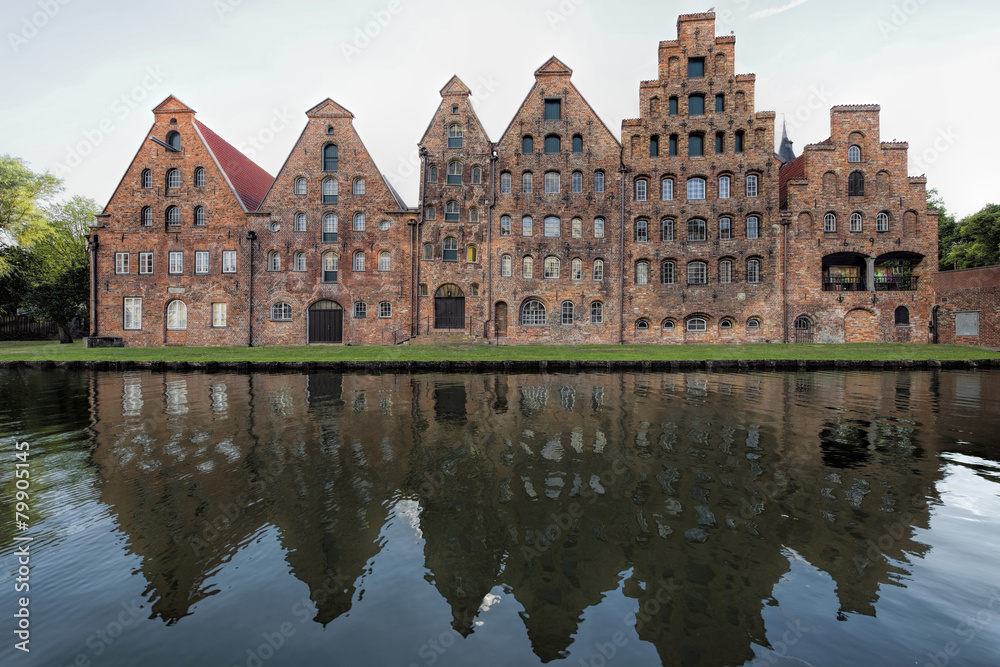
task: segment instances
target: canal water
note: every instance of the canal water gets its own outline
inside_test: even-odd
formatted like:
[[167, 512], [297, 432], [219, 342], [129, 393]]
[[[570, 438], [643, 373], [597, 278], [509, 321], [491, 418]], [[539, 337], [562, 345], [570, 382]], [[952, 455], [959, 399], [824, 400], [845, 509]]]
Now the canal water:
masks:
[[[460, 665], [1000, 665], [1000, 373], [993, 371], [470, 375], [232, 374], [0, 370], [0, 529], [3, 588], [0, 592], [0, 664], [153, 666]], [[17, 449], [28, 442], [30, 482], [26, 527], [16, 524]], [[30, 610], [30, 654], [17, 649], [15, 612]], [[24, 544], [30, 551], [29, 593], [15, 592]]]

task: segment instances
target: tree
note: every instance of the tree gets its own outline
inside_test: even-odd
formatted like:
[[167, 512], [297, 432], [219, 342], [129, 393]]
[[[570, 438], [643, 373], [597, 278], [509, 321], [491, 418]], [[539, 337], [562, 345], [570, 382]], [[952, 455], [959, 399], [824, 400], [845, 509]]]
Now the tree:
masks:
[[6, 272], [0, 274], [0, 316], [7, 317], [16, 315], [19, 309], [23, 307], [26, 293], [29, 287], [29, 278], [32, 272], [33, 256], [22, 247], [13, 246], [0, 249], [0, 257], [6, 264]]
[[[22, 159], [5, 154], [0, 157], [0, 249], [7, 248], [20, 243], [22, 236], [28, 232], [43, 219], [43, 206], [62, 190], [62, 181], [47, 172], [39, 174], [32, 171]], [[4, 254], [0, 254], [0, 275], [8, 272], [11, 268]]]
[[948, 257], [955, 267], [960, 269], [987, 266], [1000, 264], [1000, 205], [988, 204], [978, 212], [964, 219], [957, 224], [956, 234], [957, 244], [952, 247]]
[[36, 222], [21, 235], [23, 247], [32, 257], [32, 267], [24, 300], [25, 307], [34, 317], [55, 322], [58, 327], [61, 343], [73, 343], [69, 326], [73, 319], [86, 317], [89, 292], [87, 240], [88, 227], [100, 209], [94, 201], [88, 198], [76, 196], [65, 203], [48, 205], [44, 210], [42, 219]]
[[938, 254], [939, 270], [943, 271], [953, 269], [954, 265], [950, 255], [953, 245], [957, 240], [957, 226], [954, 216], [948, 212], [942, 197], [936, 187], [927, 191], [927, 200], [928, 208], [938, 209], [938, 231], [939, 243]]

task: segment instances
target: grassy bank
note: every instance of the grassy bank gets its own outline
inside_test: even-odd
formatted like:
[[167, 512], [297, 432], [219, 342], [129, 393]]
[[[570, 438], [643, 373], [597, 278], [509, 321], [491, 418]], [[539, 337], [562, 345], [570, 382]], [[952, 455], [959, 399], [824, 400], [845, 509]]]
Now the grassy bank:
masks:
[[975, 347], [947, 345], [883, 344], [765, 344], [717, 345], [656, 345], [498, 346], [486, 345], [365, 347], [349, 346], [226, 347], [119, 348], [85, 349], [80, 341], [70, 345], [62, 345], [52, 341], [37, 342], [0, 342], [0, 360], [61, 361], [207, 361], [226, 362], [243, 361], [266, 362], [352, 361], [455, 361], [478, 360], [488, 361], [519, 360], [525, 361], [678, 360], [868, 360], [884, 361], [937, 359], [941, 361], [998, 358], [1000, 352]]

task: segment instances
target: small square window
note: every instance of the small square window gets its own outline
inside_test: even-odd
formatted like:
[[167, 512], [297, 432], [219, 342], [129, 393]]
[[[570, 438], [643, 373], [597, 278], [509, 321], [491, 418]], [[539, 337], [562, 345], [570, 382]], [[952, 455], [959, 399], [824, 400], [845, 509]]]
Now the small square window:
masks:
[[561, 99], [546, 99], [544, 105], [544, 120], [561, 120]]

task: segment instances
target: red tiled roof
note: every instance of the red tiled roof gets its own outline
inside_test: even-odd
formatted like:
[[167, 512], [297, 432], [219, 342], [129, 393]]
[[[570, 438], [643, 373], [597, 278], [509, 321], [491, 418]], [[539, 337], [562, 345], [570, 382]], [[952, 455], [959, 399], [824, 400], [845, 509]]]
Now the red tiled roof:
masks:
[[195, 124], [205, 140], [216, 161], [225, 174], [244, 208], [249, 212], [255, 212], [275, 179], [255, 163], [201, 122], [196, 119]]
[[779, 177], [779, 204], [781, 209], [786, 209], [788, 197], [787, 188], [787, 183], [790, 179], [797, 178], [801, 178], [805, 176], [805, 153], [794, 160], [785, 164], [780, 168]]

